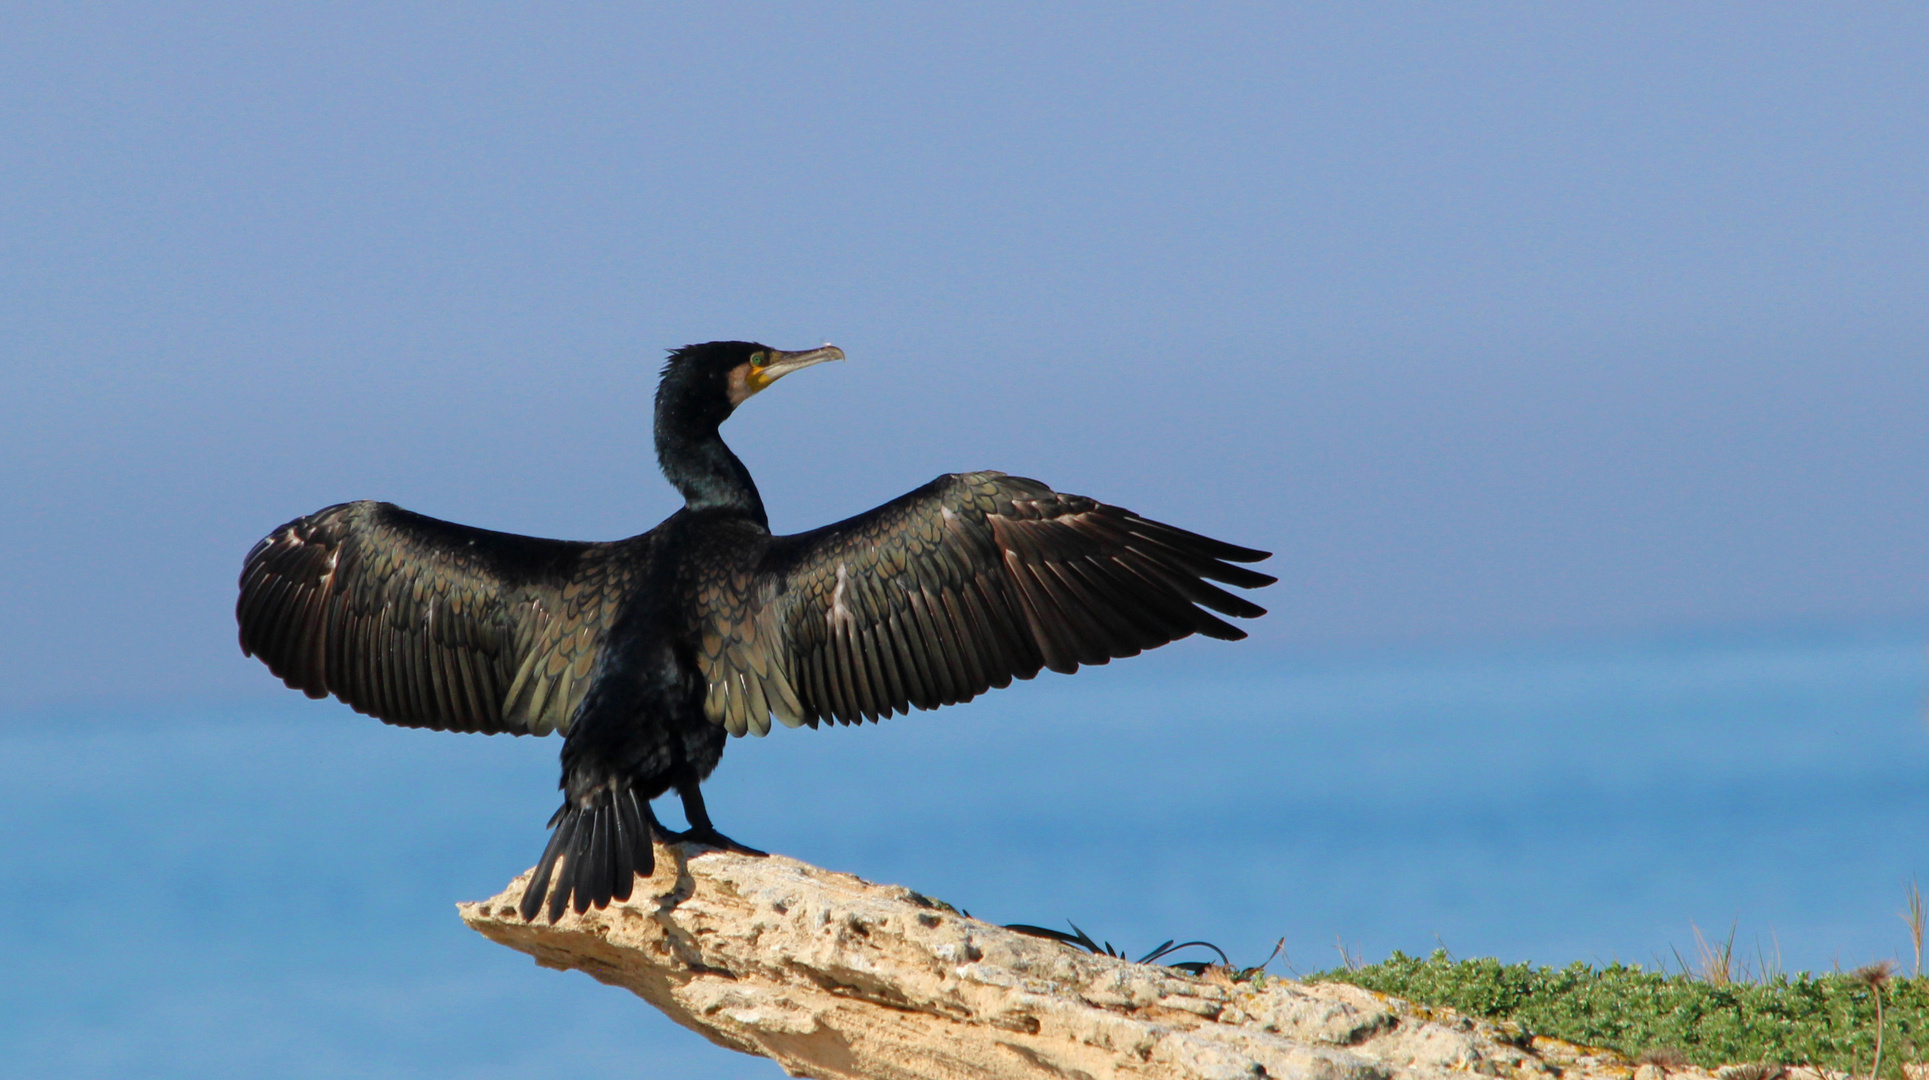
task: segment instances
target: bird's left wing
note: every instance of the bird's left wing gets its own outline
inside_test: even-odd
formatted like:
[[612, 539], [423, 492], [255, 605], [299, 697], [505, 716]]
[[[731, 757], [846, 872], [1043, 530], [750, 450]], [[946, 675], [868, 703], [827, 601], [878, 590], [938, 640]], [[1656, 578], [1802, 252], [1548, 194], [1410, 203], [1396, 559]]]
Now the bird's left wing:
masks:
[[258, 657], [290, 686], [318, 698], [331, 693], [355, 709], [393, 724], [470, 732], [532, 734], [566, 731], [592, 680], [595, 659], [628, 587], [642, 537], [604, 545], [516, 536], [444, 522], [382, 503], [364, 501], [330, 507], [284, 525], [259, 542], [244, 561], [236, 610], [243, 652]]
[[1232, 641], [1246, 634], [1211, 613], [1254, 618], [1265, 610], [1211, 582], [1253, 589], [1276, 579], [1232, 563], [1262, 560], [1266, 553], [1221, 542], [1026, 479], [989, 472], [946, 476], [863, 515], [818, 530], [773, 540], [757, 570], [710, 582], [697, 609], [698, 663], [707, 681], [706, 714], [734, 734], [767, 733], [772, 715], [791, 727], [830, 718], [845, 723], [956, 703], [1048, 668], [1066, 673], [1199, 633]]

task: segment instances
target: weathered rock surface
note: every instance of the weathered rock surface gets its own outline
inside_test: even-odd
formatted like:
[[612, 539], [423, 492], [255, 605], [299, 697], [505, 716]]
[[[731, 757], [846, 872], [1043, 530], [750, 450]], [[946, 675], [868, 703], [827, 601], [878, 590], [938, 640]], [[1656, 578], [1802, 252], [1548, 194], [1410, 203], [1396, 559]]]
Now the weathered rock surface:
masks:
[[[461, 918], [486, 937], [534, 956], [544, 966], [578, 970], [636, 993], [679, 1023], [730, 1049], [770, 1057], [794, 1076], [904, 1080], [1011, 1078], [1046, 1080], [1301, 1078], [1308, 1080], [1416, 1080], [1470, 1073], [1527, 1080], [1634, 1079], [1632, 1064], [1608, 1052], [1593, 1052], [1350, 987], [1272, 979], [1256, 985], [1111, 959], [969, 919], [902, 887], [878, 885], [779, 856], [757, 858], [682, 847], [659, 849], [658, 873], [625, 903], [548, 923], [525, 923], [516, 912], [528, 873], [492, 900], [460, 905]], [[1675, 1080], [1707, 1079], [1701, 1070], [1675, 1069]]]

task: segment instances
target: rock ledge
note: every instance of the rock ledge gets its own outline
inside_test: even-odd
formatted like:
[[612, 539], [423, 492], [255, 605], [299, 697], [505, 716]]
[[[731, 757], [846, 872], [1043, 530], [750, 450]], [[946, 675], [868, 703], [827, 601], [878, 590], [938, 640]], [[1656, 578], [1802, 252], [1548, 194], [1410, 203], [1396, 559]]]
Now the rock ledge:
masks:
[[[1259, 985], [1114, 960], [972, 920], [903, 887], [878, 885], [779, 856], [753, 858], [697, 848], [661, 847], [657, 875], [637, 884], [632, 900], [551, 924], [524, 922], [516, 912], [528, 873], [490, 901], [458, 905], [465, 923], [492, 940], [531, 955], [543, 966], [578, 970], [639, 995], [679, 1023], [730, 1049], [771, 1058], [793, 1076], [910, 1080], [1017, 1078], [1044, 1080], [1299, 1078], [1306, 1080], [1416, 1080], [1470, 1073], [1521, 1080], [1632, 1080], [1633, 1067], [1617, 1055], [1542, 1039], [1527, 1040], [1504, 1027], [1414, 1005], [1358, 988], [1269, 978]], [[1708, 1076], [1700, 1070], [1681, 1069], [1676, 1080]]]

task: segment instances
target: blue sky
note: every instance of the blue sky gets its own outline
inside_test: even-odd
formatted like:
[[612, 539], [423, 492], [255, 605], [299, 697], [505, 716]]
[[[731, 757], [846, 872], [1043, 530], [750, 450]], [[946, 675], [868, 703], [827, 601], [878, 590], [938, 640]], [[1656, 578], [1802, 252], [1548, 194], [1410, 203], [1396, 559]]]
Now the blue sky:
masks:
[[790, 348], [833, 339], [852, 360], [786, 382], [725, 429], [760, 480], [778, 528], [802, 529], [866, 508], [945, 471], [996, 466], [1280, 553], [1256, 650], [1922, 617], [1929, 612], [1929, 367], [1925, 333], [1928, 15], [1909, 5], [1183, 5], [571, 5], [21, 5], [0, 19], [0, 546], [1, 706], [246, 696], [273, 689], [234, 649], [228, 607], [241, 554], [274, 524], [335, 501], [366, 496], [493, 528], [590, 539], [641, 532], [674, 507], [649, 455], [647, 404], [662, 349], [689, 341], [747, 336]]

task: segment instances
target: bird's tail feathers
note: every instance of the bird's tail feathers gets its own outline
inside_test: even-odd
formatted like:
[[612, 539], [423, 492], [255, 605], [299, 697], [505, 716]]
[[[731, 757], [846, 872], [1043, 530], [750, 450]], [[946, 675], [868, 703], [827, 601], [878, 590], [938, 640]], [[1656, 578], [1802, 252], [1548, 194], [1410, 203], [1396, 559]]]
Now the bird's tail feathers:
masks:
[[628, 786], [607, 786], [596, 791], [584, 804], [568, 799], [551, 819], [552, 835], [522, 896], [521, 913], [525, 921], [534, 921], [548, 895], [548, 920], [554, 924], [568, 907], [580, 915], [591, 907], [604, 908], [612, 899], [628, 900], [635, 875], [651, 876], [655, 862], [652, 814]]

